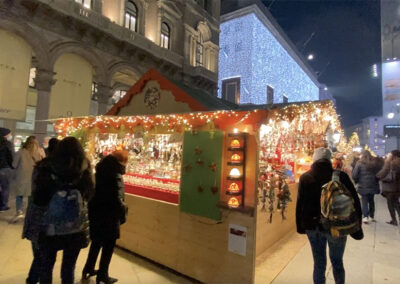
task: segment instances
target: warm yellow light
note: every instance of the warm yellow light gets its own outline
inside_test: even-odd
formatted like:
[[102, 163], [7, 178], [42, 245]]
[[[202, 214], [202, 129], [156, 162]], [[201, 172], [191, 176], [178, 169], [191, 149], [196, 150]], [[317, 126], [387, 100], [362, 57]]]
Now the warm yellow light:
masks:
[[230, 172], [230, 176], [233, 177], [240, 177], [241, 175], [240, 171], [238, 171], [240, 170], [236, 168], [232, 168]]
[[240, 204], [239, 203], [238, 199], [235, 197], [231, 197], [228, 202], [228, 206], [232, 208], [238, 208]]
[[232, 139], [231, 146], [233, 148], [240, 148], [240, 143], [238, 139], [234, 139], [233, 141]]
[[233, 131], [233, 133], [237, 134], [238, 133], [238, 129], [236, 128], [234, 128]]
[[239, 154], [233, 154], [231, 158], [231, 161], [234, 162], [240, 162], [241, 160], [241, 158]]
[[239, 190], [239, 187], [237, 183], [231, 183], [229, 187], [229, 191], [232, 192], [237, 193], [235, 192], [239, 192], [240, 188]]

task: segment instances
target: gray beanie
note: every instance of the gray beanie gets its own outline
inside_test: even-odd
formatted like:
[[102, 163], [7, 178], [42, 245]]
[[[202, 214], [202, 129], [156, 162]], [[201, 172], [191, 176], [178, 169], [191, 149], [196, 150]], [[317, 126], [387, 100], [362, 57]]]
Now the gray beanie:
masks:
[[331, 151], [327, 148], [324, 148], [323, 147], [315, 149], [313, 156], [313, 162], [315, 162], [321, 159], [325, 159], [331, 161], [331, 157], [332, 155]]

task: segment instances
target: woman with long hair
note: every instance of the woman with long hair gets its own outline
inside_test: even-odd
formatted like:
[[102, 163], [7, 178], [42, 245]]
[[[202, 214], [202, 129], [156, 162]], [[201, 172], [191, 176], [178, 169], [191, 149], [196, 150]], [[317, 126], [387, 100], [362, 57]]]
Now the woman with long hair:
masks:
[[89, 239], [89, 232], [87, 216], [87, 203], [94, 186], [89, 162], [86, 157], [83, 148], [75, 137], [67, 137], [58, 143], [54, 153], [46, 162], [41, 164], [36, 167], [33, 177], [32, 201], [35, 206], [46, 208], [42, 217], [33, 226], [32, 230], [37, 231], [37, 240], [41, 267], [39, 275], [41, 284], [52, 283], [52, 272], [56, 259], [57, 251], [63, 250], [63, 257], [61, 271], [62, 284], [74, 284], [74, 269], [80, 250], [88, 245]]
[[[125, 222], [126, 207], [124, 203], [124, 187], [122, 177], [125, 173], [125, 169], [128, 159], [128, 153], [125, 151], [116, 151], [101, 160], [96, 167], [96, 188], [94, 197], [90, 200], [89, 207], [90, 233], [92, 242], [86, 263], [81, 278], [86, 279], [93, 275], [97, 274], [96, 283], [108, 284], [116, 282], [118, 280], [109, 276], [108, 270], [116, 241], [120, 236], [120, 225]], [[102, 251], [98, 273], [94, 270], [96, 262], [100, 249], [102, 249]]]
[[14, 179], [12, 183], [12, 187], [15, 191], [16, 197], [16, 213], [15, 217], [10, 221], [14, 223], [16, 222], [24, 217], [23, 208], [23, 201], [24, 197], [28, 197], [31, 195], [32, 177], [33, 169], [40, 156], [37, 154], [38, 148], [38, 142], [35, 136], [29, 136], [25, 142], [20, 150], [15, 154], [15, 158], [13, 161], [13, 165], [15, 172]]
[[376, 177], [376, 175], [383, 166], [380, 162], [380, 160], [373, 158], [369, 151], [364, 151], [361, 156], [360, 160], [356, 164], [352, 174], [353, 179], [356, 184], [357, 191], [360, 196], [361, 194], [361, 199], [363, 218], [364, 223], [374, 222], [375, 221], [374, 217], [375, 209], [374, 195], [380, 192], [378, 180]]
[[391, 221], [386, 222], [391, 225], [397, 226], [398, 222], [396, 216], [396, 211], [400, 219], [400, 204], [399, 200], [400, 194], [400, 188], [399, 184], [400, 174], [400, 150], [394, 150], [389, 153], [387, 157], [384, 165], [382, 169], [378, 172], [377, 177], [382, 183], [382, 194], [387, 200], [388, 209], [391, 216]]

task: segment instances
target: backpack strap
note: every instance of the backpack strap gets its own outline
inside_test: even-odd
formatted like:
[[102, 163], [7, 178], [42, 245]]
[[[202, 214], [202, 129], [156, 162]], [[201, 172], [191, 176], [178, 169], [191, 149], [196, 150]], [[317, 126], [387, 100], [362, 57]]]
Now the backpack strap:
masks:
[[340, 182], [340, 171], [336, 170], [334, 170], [332, 174], [332, 181]]

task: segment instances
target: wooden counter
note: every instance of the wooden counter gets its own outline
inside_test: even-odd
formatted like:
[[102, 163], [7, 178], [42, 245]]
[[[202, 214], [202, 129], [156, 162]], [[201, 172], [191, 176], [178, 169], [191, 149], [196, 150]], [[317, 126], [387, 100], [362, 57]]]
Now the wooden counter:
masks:
[[[188, 276], [206, 283], [253, 283], [255, 262], [255, 218], [245, 214], [222, 209], [222, 221], [218, 223], [215, 221], [179, 212], [179, 206], [134, 195], [126, 195], [126, 201], [129, 207], [129, 212], [127, 223], [121, 226], [121, 238], [118, 242], [118, 245], [131, 251], [148, 258]], [[247, 227], [247, 249], [246, 256], [241, 256], [228, 251], [228, 229], [230, 223]]]

